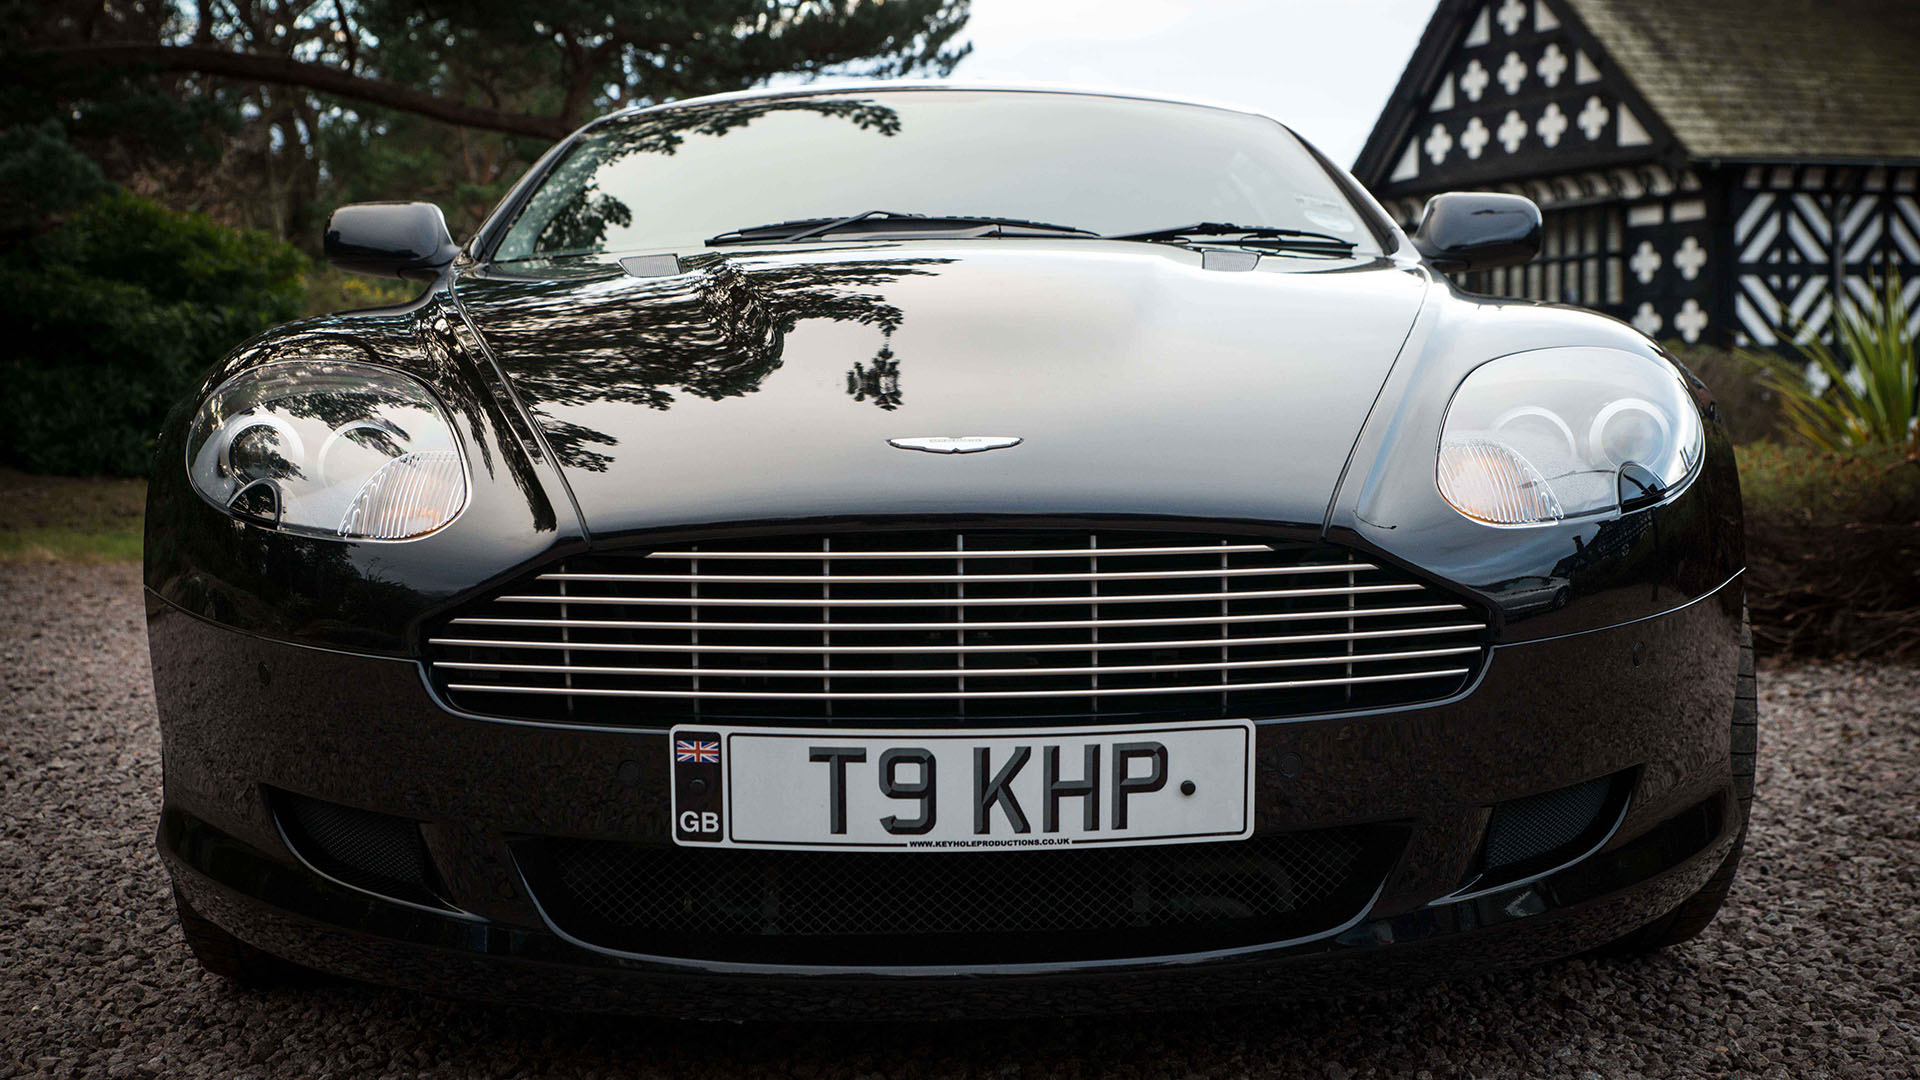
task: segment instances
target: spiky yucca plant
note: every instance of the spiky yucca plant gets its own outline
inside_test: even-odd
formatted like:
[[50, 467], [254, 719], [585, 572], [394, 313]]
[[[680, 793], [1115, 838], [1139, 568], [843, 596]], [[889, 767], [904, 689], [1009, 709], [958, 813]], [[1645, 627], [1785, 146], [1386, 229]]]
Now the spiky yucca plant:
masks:
[[[1805, 342], [1794, 345], [1799, 355], [1742, 352], [1742, 358], [1756, 369], [1761, 383], [1778, 395], [1789, 434], [1810, 446], [1833, 452], [1892, 446], [1920, 450], [1920, 361], [1908, 323], [1899, 279], [1885, 280], [1877, 295], [1866, 305], [1839, 304], [1835, 317], [1835, 345], [1830, 346], [1796, 326]], [[1809, 381], [1812, 370], [1825, 376], [1826, 385], [1817, 388]]]

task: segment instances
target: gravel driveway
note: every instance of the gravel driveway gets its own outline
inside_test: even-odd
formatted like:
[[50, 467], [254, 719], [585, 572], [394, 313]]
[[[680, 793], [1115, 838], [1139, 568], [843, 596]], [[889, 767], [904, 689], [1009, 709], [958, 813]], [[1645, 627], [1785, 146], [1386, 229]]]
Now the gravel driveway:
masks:
[[0, 892], [0, 1076], [448, 1077], [738, 1075], [805, 1077], [1473, 1077], [1721, 1075], [1913, 1077], [1920, 1074], [1920, 670], [1840, 663], [1763, 672], [1760, 790], [1748, 856], [1727, 912], [1696, 942], [1643, 962], [1572, 960], [1530, 972], [1325, 1004], [1152, 1019], [880, 1028], [704, 1025], [582, 1018], [464, 1005], [346, 984], [254, 994], [202, 975], [180, 942], [152, 837], [161, 775], [134, 566], [0, 566], [0, 658], [6, 690], [0, 713]]

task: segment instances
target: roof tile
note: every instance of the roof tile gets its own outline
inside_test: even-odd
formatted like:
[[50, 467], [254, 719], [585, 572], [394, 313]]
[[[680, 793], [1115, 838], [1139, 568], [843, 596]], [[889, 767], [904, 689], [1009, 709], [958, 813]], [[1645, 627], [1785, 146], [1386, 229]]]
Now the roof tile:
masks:
[[1913, 0], [1565, 0], [1693, 156], [1699, 158], [1752, 158], [1920, 160], [1920, 3]]

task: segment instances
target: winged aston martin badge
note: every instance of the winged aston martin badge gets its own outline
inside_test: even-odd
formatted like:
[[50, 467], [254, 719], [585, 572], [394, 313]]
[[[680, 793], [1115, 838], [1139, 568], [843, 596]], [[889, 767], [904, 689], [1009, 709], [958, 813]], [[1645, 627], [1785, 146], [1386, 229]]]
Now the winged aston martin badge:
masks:
[[958, 454], [975, 453], [1015, 446], [1023, 441], [1020, 436], [928, 436], [918, 437], [889, 438], [887, 442], [897, 448], [941, 454]]

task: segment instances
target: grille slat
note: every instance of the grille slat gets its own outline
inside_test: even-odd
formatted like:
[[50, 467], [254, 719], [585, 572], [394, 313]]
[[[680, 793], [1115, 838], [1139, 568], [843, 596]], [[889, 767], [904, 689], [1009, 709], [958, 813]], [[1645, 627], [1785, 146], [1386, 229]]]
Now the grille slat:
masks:
[[[645, 559], [753, 560], [794, 560], [815, 561], [823, 559], [898, 560], [954, 560], [955, 548], [946, 550], [878, 551], [847, 551], [836, 553], [818, 551], [667, 551], [647, 553]], [[1273, 549], [1267, 544], [1220, 544], [1173, 547], [1144, 547], [1100, 548], [1101, 553], [1109, 556], [1178, 555], [1267, 552]], [[1049, 549], [971, 550], [966, 553], [967, 559], [1016, 558], [1055, 558], [1086, 557], [1090, 547]]]
[[[1061, 620], [1032, 620], [1008, 622], [833, 623], [787, 621], [748, 623], [741, 622], [582, 620], [467, 617], [453, 619], [452, 624], [623, 629], [697, 629], [789, 631], [800, 629], [899, 630], [988, 630], [992, 629], [1134, 627], [1315, 620], [1328, 619], [1326, 612], [1270, 613], [1266, 614], [1135, 619]], [[1340, 611], [1341, 618], [1397, 616], [1468, 610], [1462, 604], [1347, 610]]]
[[[1309, 666], [1389, 661], [1477, 653], [1479, 647], [1469, 645], [1439, 649], [1377, 654], [1351, 654], [1242, 661], [1221, 660], [1209, 663], [1012, 668], [966, 668], [968, 676], [977, 678], [1043, 675], [1088, 675]], [[553, 665], [459, 661], [439, 661], [438, 667], [460, 670], [546, 672], [572, 672], [578, 674], [682, 675], [692, 668], [650, 668], [621, 666]], [[703, 676], [819, 678], [821, 669], [780, 669], [776, 668], [722, 669], [699, 667]], [[834, 668], [836, 676], [869, 678], [942, 676], [952, 674], [955, 669], [880, 669], [866, 670]]]
[[[1077, 643], [1002, 645], [971, 645], [785, 646], [763, 645], [741, 646], [710, 645], [549, 642], [431, 637], [430, 644], [455, 647], [643, 652], [694, 652], [787, 654], [810, 653], [849, 654], [874, 653], [965, 653], [1087, 651], [1088, 646]], [[1229, 646], [1366, 640], [1375, 638], [1470, 633], [1485, 629], [1485, 623], [1455, 624], [1377, 631], [1356, 631], [1339, 633], [1226, 638]], [[1100, 643], [1095, 651], [1214, 647], [1221, 645], [1222, 638]]]
[[486, 713], [613, 723], [750, 720], [1000, 724], [1032, 720], [1097, 721], [1143, 715], [1280, 716], [1435, 699], [1462, 689], [1484, 659], [1486, 621], [1432, 586], [1331, 545], [1158, 532], [985, 529], [898, 531], [711, 541], [646, 552], [578, 556], [530, 575], [451, 617], [427, 643], [434, 676], [457, 704]]
[[[1378, 675], [1368, 675], [1326, 679], [1230, 683], [1209, 682], [1204, 684], [1161, 687], [1094, 688], [1054, 690], [989, 691], [961, 689], [957, 692], [880, 692], [860, 693], [833, 691], [814, 692], [794, 691], [758, 692], [723, 690], [664, 691], [611, 688], [503, 686], [480, 684], [449, 684], [449, 689], [472, 692], [533, 693], [623, 697], [684, 698], [734, 698], [768, 700], [810, 699], [821, 700], [933, 700], [959, 697], [985, 699], [1046, 698], [1119, 695], [1189, 694], [1202, 691], [1283, 689], [1457, 677], [1470, 673], [1469, 668], [1451, 668]], [[963, 668], [943, 673], [964, 679]]]
[[[964, 605], [954, 600], [954, 606], [1092, 606], [1118, 604], [1215, 602], [1221, 599], [1244, 600], [1342, 596], [1423, 590], [1423, 585], [1397, 584], [1279, 590], [1218, 591], [1203, 593], [1079, 596], [965, 598]], [[765, 607], [927, 607], [930, 601], [921, 597], [883, 598], [824, 597], [793, 599], [755, 597], [741, 598], [701, 598], [700, 606]], [[496, 598], [503, 603], [606, 604], [629, 606], [689, 606], [687, 597], [507, 595]], [[939, 579], [960, 588], [981, 583], [976, 579], [955, 575]]]
[[[760, 575], [561, 573], [541, 573], [535, 580], [651, 583], [670, 582], [764, 584], [860, 583], [865, 584], [1042, 582], [1077, 581], [1158, 580], [1189, 578], [1226, 578], [1295, 575], [1378, 570], [1372, 564], [1350, 563], [1291, 567], [1118, 572], [1008, 574], [879, 575]], [[1093, 557], [1098, 549], [1091, 549], [1082, 556]]]

